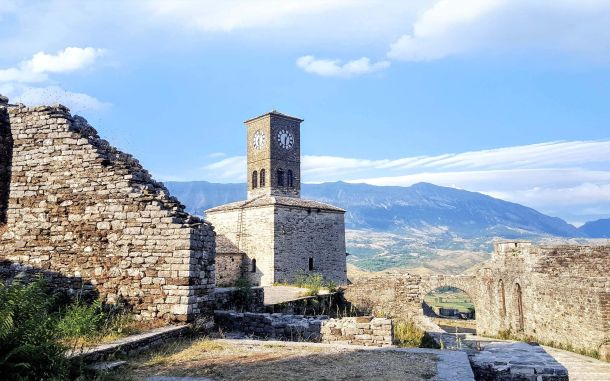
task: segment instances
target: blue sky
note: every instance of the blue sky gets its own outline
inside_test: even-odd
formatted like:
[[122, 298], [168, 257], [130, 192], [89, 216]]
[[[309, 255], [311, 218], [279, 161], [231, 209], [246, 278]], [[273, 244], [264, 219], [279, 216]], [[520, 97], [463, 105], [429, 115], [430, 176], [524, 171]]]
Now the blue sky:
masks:
[[34, 104], [61, 102], [88, 119], [109, 142], [134, 155], [157, 177], [164, 180], [244, 181], [245, 119], [274, 109], [306, 119], [302, 127], [303, 176], [305, 182], [353, 181], [384, 185], [409, 185], [420, 180], [477, 191], [530, 206], [575, 223], [610, 216], [610, 27], [610, 2], [597, 0], [543, 0], [534, 2], [522, 0], [350, 1], [343, 0], [179, 1], [26, 1], [0, 0], [0, 92], [15, 102]]

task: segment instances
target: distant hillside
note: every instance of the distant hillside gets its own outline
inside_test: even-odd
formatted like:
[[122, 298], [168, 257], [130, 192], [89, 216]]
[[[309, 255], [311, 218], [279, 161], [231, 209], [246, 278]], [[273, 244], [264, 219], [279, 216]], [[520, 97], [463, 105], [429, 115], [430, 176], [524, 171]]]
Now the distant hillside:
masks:
[[610, 238], [610, 219], [599, 219], [599, 220], [588, 222], [579, 228], [579, 230], [583, 235], [594, 238]]
[[[573, 237], [582, 236], [583, 232], [559, 218], [547, 216], [531, 208], [497, 199], [478, 193], [424, 183], [420, 183], [409, 187], [392, 187], [337, 182], [318, 184], [303, 184], [302, 197], [323, 201], [347, 209], [346, 224], [349, 229], [365, 229], [395, 233], [408, 231], [413, 229], [438, 231], [467, 238], [477, 238], [495, 236], [510, 238], [522, 238], [529, 235], [548, 235], [562, 237]], [[204, 210], [224, 203], [240, 200], [246, 197], [245, 184], [219, 184], [200, 181], [196, 182], [166, 182], [167, 188], [185, 204], [190, 212], [201, 215]]]
[[[400, 269], [457, 274], [489, 258], [494, 239], [564, 240], [584, 236], [587, 231], [578, 229], [559, 218], [551, 217], [524, 206], [497, 199], [478, 193], [422, 183], [407, 187], [385, 187], [338, 182], [319, 184], [303, 184], [302, 196], [339, 206], [346, 210], [346, 239], [349, 262], [363, 269], [372, 270]], [[204, 210], [222, 204], [246, 198], [246, 184], [217, 184], [200, 181], [196, 182], [166, 182], [167, 188], [185, 204], [191, 213], [202, 215]]]

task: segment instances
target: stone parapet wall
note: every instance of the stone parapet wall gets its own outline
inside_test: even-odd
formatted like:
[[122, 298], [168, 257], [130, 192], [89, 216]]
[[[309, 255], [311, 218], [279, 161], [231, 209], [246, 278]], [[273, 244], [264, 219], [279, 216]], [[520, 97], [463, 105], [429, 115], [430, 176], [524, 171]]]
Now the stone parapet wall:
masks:
[[[11, 172], [5, 230], [0, 239], [0, 263], [5, 277], [18, 273], [43, 273], [55, 287], [74, 292], [84, 289], [96, 294], [107, 302], [123, 301], [132, 307], [137, 317], [143, 319], [187, 320], [209, 308], [210, 295], [214, 288], [214, 265], [215, 247], [214, 232], [211, 225], [186, 213], [183, 206], [131, 156], [120, 151], [98, 136], [96, 131], [81, 117], [73, 116], [62, 106], [48, 106], [28, 108], [21, 105], [8, 108], [9, 124], [1, 116], [8, 111], [0, 106], [0, 141], [3, 145], [0, 156], [0, 169], [7, 165], [7, 158], [1, 154], [11, 148], [10, 164]], [[11, 136], [12, 146], [8, 147], [6, 136]]]
[[270, 339], [279, 339], [293, 341], [306, 341], [373, 346], [391, 346], [393, 342], [393, 325], [391, 319], [368, 317], [353, 317], [338, 319], [330, 319], [326, 316], [314, 316], [292, 315], [276, 313], [239, 313], [232, 311], [215, 311], [215, 322], [223, 329], [229, 331], [236, 331], [259, 338]]

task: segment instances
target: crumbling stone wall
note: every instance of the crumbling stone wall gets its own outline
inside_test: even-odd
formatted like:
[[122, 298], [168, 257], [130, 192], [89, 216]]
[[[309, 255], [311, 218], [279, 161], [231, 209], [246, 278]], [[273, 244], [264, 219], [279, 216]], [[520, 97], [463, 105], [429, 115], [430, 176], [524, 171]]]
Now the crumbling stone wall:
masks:
[[373, 346], [385, 347], [393, 345], [393, 324], [391, 319], [383, 318], [375, 318], [371, 316], [349, 317], [338, 319], [330, 319], [326, 316], [309, 316], [274, 313], [257, 313], [251, 312], [239, 313], [232, 311], [215, 311], [215, 321], [223, 330], [237, 331], [260, 338], [270, 339], [281, 339], [295, 341], [309, 341], [342, 344]]
[[[0, 149], [0, 173], [8, 165], [12, 169], [6, 219], [7, 227], [0, 239], [0, 259], [4, 278], [20, 272], [43, 272], [54, 286], [74, 291], [80, 289], [97, 293], [104, 301], [113, 302], [123, 300], [130, 305], [139, 319], [156, 319], [187, 320], [204, 311], [214, 288], [214, 232], [209, 224], [186, 213], [183, 206], [132, 157], [112, 147], [82, 118], [73, 116], [62, 106], [28, 108], [21, 105], [7, 108], [0, 107], [0, 144], [7, 145], [6, 135], [13, 136], [11, 162], [7, 165], [6, 147]], [[1, 116], [8, 114], [8, 122]]]
[[437, 275], [422, 277], [410, 274], [387, 274], [356, 279], [345, 291], [346, 299], [358, 307], [384, 311], [388, 316], [418, 319], [422, 312], [421, 304], [426, 294], [442, 286], [458, 287], [468, 293], [475, 305], [477, 334], [494, 336], [503, 331], [549, 344], [571, 348], [592, 353], [597, 352], [603, 357], [609, 353], [610, 333], [610, 277], [607, 273], [610, 266], [610, 246], [535, 246], [528, 242], [505, 242], [496, 244], [493, 257], [473, 274], [454, 276]]

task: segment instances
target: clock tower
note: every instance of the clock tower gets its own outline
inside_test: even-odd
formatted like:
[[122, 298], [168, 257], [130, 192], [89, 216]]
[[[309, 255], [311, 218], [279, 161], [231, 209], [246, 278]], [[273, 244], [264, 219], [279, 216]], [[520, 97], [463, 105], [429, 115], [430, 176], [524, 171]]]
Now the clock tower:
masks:
[[245, 121], [247, 128], [247, 165], [248, 199], [252, 199], [261, 196], [279, 196], [300, 198], [300, 123], [304, 120], [273, 111]]

